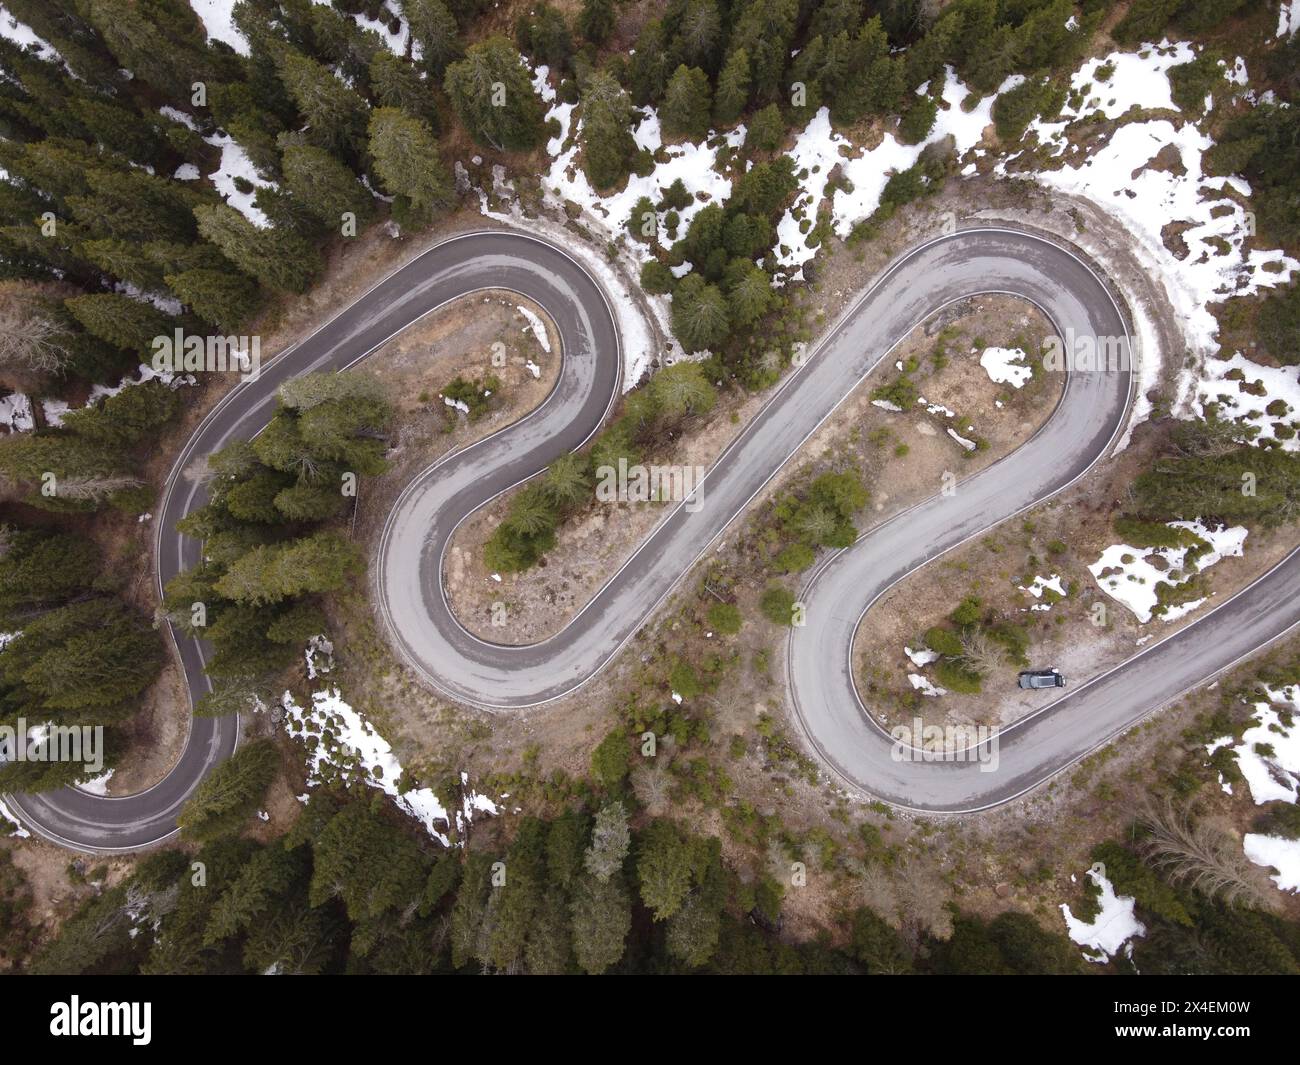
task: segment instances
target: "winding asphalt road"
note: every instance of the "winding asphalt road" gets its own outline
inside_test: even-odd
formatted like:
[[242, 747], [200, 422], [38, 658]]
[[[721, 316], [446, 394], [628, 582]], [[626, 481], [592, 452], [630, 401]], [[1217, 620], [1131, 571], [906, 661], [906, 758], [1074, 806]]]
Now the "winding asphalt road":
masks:
[[[372, 577], [376, 602], [401, 656], [430, 683], [454, 699], [491, 709], [519, 708], [553, 700], [577, 688], [604, 668], [733, 520], [848, 394], [918, 323], [953, 301], [992, 291], [1020, 296], [1040, 306], [1060, 335], [1128, 337], [1123, 314], [1104, 283], [1076, 255], [1038, 236], [1014, 230], [981, 227], [938, 238], [906, 252], [855, 302], [708, 471], [692, 507], [678, 505], [570, 624], [550, 639], [527, 646], [498, 646], [473, 637], [456, 622], [443, 595], [442, 557], [455, 528], [479, 507], [591, 437], [608, 413], [622, 376], [619, 338], [607, 296], [585, 269], [559, 249], [524, 234], [505, 231], [468, 234], [435, 246], [359, 298], [340, 315], [264, 367], [259, 379], [234, 389], [195, 432], [170, 476], [158, 520], [159, 583], [198, 560], [199, 545], [174, 532], [175, 522], [205, 500], [204, 487], [184, 476], [191, 462], [267, 424], [279, 383], [306, 371], [349, 366], [409, 324], [450, 300], [488, 287], [519, 291], [547, 308], [562, 338], [563, 360], [557, 384], [544, 404], [520, 422], [437, 462], [407, 487], [388, 518]], [[800, 727], [826, 763], [844, 782], [901, 807], [938, 812], [973, 811], [1006, 802], [1071, 764], [1156, 709], [1300, 624], [1300, 550], [1206, 617], [1000, 734], [996, 771], [983, 772], [975, 761], [928, 762], [909, 758], [865, 713], [852, 680], [852, 638], [866, 609], [894, 583], [949, 549], [1071, 484], [1107, 453], [1124, 421], [1133, 384], [1129, 371], [1072, 371], [1057, 408], [1032, 440], [1011, 455], [887, 523], [824, 561], [803, 590], [806, 624], [793, 630], [788, 645], [789, 677]], [[238, 722], [196, 718], [182, 760], [160, 784], [137, 795], [109, 799], [74, 790], [12, 797], [9, 807], [42, 836], [78, 849], [133, 850], [174, 833], [176, 812], [208, 769], [235, 749]], [[202, 644], [175, 634], [193, 698], [207, 691]]]

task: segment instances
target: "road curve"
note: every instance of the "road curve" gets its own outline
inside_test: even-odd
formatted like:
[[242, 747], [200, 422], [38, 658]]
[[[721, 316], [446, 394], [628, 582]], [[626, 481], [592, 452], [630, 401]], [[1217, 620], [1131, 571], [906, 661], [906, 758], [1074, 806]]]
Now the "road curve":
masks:
[[[263, 366], [259, 376], [232, 389], [192, 434], [169, 474], [155, 516], [158, 589], [175, 574], [198, 563], [201, 544], [176, 532], [176, 522], [207, 501], [206, 487], [185, 475], [192, 463], [237, 439], [250, 439], [266, 425], [274, 411], [276, 390], [285, 380], [312, 371], [347, 368], [411, 324], [450, 301], [486, 289], [508, 289], [526, 294], [548, 310], [562, 336], [564, 357], [558, 381], [542, 406], [526, 419], [491, 438], [493, 452], [506, 452], [502, 470], [534, 472], [560, 452], [580, 445], [603, 420], [621, 379], [617, 330], [603, 291], [589, 273], [561, 249], [524, 233], [497, 230], [464, 234], [437, 244], [365, 292], [337, 316]], [[187, 744], [175, 767], [156, 786], [126, 797], [104, 797], [73, 789], [6, 797], [6, 805], [29, 827], [48, 840], [76, 849], [97, 852], [130, 851], [159, 842], [176, 833], [176, 814], [207, 771], [234, 751], [240, 730], [237, 718], [192, 718]], [[171, 630], [193, 702], [211, 689], [204, 668], [208, 645]]]
[[[952, 301], [991, 291], [1017, 295], [1036, 302], [1062, 334], [1126, 336], [1124, 317], [1103, 282], [1074, 254], [1038, 236], [1015, 230], [982, 227], [941, 237], [906, 252], [861, 296], [709, 470], [691, 510], [678, 505], [567, 627], [546, 641], [526, 646], [498, 646], [473, 637], [455, 621], [442, 591], [442, 555], [456, 527], [480, 506], [586, 440], [606, 417], [621, 378], [620, 339], [605, 295], [595, 280], [563, 251], [527, 235], [506, 231], [468, 234], [439, 244], [390, 276], [230, 394], [193, 434], [169, 478], [158, 518], [159, 582], [198, 560], [198, 545], [174, 532], [175, 521], [204, 501], [204, 489], [182, 475], [187, 464], [236, 438], [252, 436], [268, 421], [279, 383], [305, 371], [349, 366], [415, 320], [451, 299], [486, 288], [515, 289], [547, 309], [562, 336], [563, 363], [556, 386], [542, 406], [520, 422], [434, 464], [402, 492], [385, 526], [372, 575], [375, 600], [398, 651], [427, 681], [455, 699], [490, 709], [525, 707], [561, 697], [597, 674], [791, 455], [916, 324]], [[1300, 551], [1214, 612], [1215, 624], [1200, 621], [1002, 734], [999, 771], [981, 774], [974, 765], [900, 761], [860, 704], [852, 682], [851, 640], [865, 609], [891, 585], [930, 559], [1068, 485], [1106, 453], [1126, 415], [1132, 382], [1128, 371], [1071, 373], [1057, 409], [1029, 443], [1005, 459], [880, 527], [824, 562], [805, 587], [807, 625], [792, 630], [787, 659], [798, 719], [810, 743], [843, 780], [897, 805], [935, 811], [974, 810], [1009, 800], [1082, 756], [1181, 691], [1204, 680], [1300, 622], [1300, 607], [1289, 594], [1300, 569]], [[11, 808], [41, 835], [74, 848], [98, 851], [136, 849], [173, 834], [177, 810], [209, 768], [233, 750], [239, 726], [233, 719], [195, 719], [182, 760], [160, 784], [134, 796], [106, 799], [75, 790], [10, 798]], [[207, 690], [202, 644], [175, 634], [193, 699]]]

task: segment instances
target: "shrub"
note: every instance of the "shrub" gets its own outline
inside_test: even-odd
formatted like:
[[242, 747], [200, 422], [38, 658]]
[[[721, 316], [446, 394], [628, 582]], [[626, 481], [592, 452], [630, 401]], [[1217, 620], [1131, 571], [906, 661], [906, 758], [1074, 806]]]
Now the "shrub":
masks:
[[965, 668], [956, 659], [944, 657], [935, 664], [935, 678], [939, 685], [951, 691], [963, 694], [978, 694], [981, 690], [981, 676]]
[[672, 691], [685, 698], [690, 698], [700, 693], [702, 686], [694, 669], [689, 662], [678, 660], [673, 667], [670, 673], [670, 684]]
[[627, 731], [621, 728], [610, 732], [595, 749], [592, 754], [591, 764], [593, 774], [601, 784], [608, 788], [617, 788], [627, 776], [630, 757]]
[[731, 604], [717, 602], [710, 607], [707, 617], [711, 629], [724, 635], [733, 635], [739, 632], [743, 623], [742, 615], [737, 607]]
[[928, 648], [942, 655], [951, 656], [958, 656], [962, 654], [964, 649], [962, 642], [957, 633], [945, 628], [937, 626], [927, 630], [924, 639]]
[[641, 288], [649, 294], [666, 294], [671, 291], [675, 280], [669, 268], [657, 259], [651, 259], [642, 266], [640, 277]]
[[928, 136], [932, 129], [937, 115], [937, 102], [933, 97], [924, 96], [918, 98], [900, 121], [899, 130], [900, 139], [907, 144], [918, 144]]
[[950, 616], [952, 621], [960, 627], [969, 627], [979, 623], [983, 614], [983, 607], [981, 601], [976, 596], [966, 596]]
[[804, 543], [795, 543], [787, 546], [776, 556], [775, 565], [779, 571], [786, 574], [801, 571], [811, 566], [815, 558], [814, 551]]
[[773, 583], [769, 585], [762, 595], [760, 602], [760, 608], [764, 616], [776, 624], [790, 626], [793, 622], [793, 611], [796, 600], [792, 592], [780, 584]]

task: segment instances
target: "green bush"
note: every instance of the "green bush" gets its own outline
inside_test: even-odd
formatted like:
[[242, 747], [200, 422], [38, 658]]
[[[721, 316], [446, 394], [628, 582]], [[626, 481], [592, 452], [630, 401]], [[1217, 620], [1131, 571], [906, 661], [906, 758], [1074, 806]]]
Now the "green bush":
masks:
[[629, 769], [630, 754], [628, 733], [621, 727], [610, 732], [593, 751], [591, 761], [592, 772], [598, 782], [607, 788], [617, 788], [626, 777]]
[[674, 665], [670, 673], [670, 684], [672, 691], [685, 698], [690, 698], [699, 694], [703, 688], [693, 667], [689, 662], [678, 660]]
[[792, 592], [780, 584], [772, 583], [765, 590], [760, 601], [760, 608], [763, 615], [775, 624], [790, 626], [793, 622], [793, 611], [796, 600]]
[[939, 685], [953, 692], [964, 694], [977, 694], [981, 692], [981, 676], [964, 668], [955, 658], [943, 657], [935, 665], [935, 678]]
[[899, 130], [900, 139], [907, 144], [918, 144], [928, 136], [934, 124], [937, 113], [937, 101], [931, 96], [922, 96], [911, 106], [900, 121]]
[[1116, 533], [1124, 542], [1133, 546], [1152, 548], [1166, 548], [1191, 547], [1203, 542], [1189, 530], [1171, 526], [1162, 522], [1144, 520], [1125, 515], [1121, 515], [1114, 520], [1113, 525]]
[[707, 616], [709, 625], [712, 630], [725, 635], [733, 635], [739, 632], [743, 623], [742, 615], [737, 607], [731, 604], [716, 602], [710, 608]]
[[795, 543], [787, 546], [776, 556], [775, 565], [779, 571], [786, 574], [801, 571], [811, 566], [815, 559], [814, 551], [804, 543]]
[[974, 596], [966, 596], [950, 616], [952, 621], [960, 627], [968, 627], [978, 624], [983, 616], [983, 606], [980, 600]]
[[962, 642], [958, 634], [949, 629], [937, 626], [929, 629], [925, 634], [925, 643], [928, 648], [942, 655], [951, 656], [960, 656], [964, 650]]

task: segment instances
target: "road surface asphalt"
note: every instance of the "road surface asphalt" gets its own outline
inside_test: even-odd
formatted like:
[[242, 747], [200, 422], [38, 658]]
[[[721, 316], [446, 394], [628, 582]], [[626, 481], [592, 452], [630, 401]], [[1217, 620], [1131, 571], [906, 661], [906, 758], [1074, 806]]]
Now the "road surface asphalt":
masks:
[[[345, 368], [439, 305], [484, 288], [526, 294], [547, 310], [560, 333], [563, 359], [557, 383], [545, 403], [516, 424], [438, 461], [406, 487], [386, 522], [371, 579], [375, 601], [398, 652], [426, 681], [457, 701], [496, 710], [533, 706], [568, 694], [600, 671], [806, 439], [917, 324], [955, 300], [982, 293], [1009, 293], [1033, 301], [1063, 335], [1127, 338], [1124, 316], [1104, 283], [1073, 253], [1036, 234], [993, 227], [958, 231], [908, 250], [854, 303], [710, 468], [689, 507], [679, 504], [565, 629], [536, 645], [504, 646], [481, 641], [458, 625], [447, 604], [441, 578], [443, 553], [457, 526], [482, 505], [586, 441], [608, 415], [623, 374], [618, 332], [606, 293], [588, 272], [559, 248], [524, 233], [501, 230], [463, 235], [438, 244], [365, 293], [332, 320], [264, 366], [259, 377], [234, 389], [191, 436], [170, 476], [157, 517], [159, 584], [199, 560], [199, 544], [175, 532], [175, 523], [206, 499], [204, 486], [185, 472], [199, 458], [260, 430], [271, 417], [279, 384], [306, 371]], [[1059, 404], [1036, 436], [1011, 455], [964, 480], [955, 457], [956, 483], [826, 559], [801, 591], [804, 623], [790, 630], [788, 672], [799, 727], [833, 773], [847, 784], [900, 807], [937, 812], [974, 811], [1012, 799], [1300, 623], [1300, 550], [1205, 617], [1002, 732], [992, 752], [931, 762], [883, 733], [864, 710], [852, 680], [852, 636], [869, 605], [907, 573], [1072, 483], [1108, 452], [1126, 418], [1134, 376], [1124, 367], [1071, 371]], [[75, 789], [8, 798], [10, 809], [43, 837], [87, 851], [132, 850], [174, 834], [176, 813], [206, 772], [235, 749], [238, 721], [195, 717], [182, 759], [158, 785], [134, 795], [108, 799]], [[173, 633], [193, 699], [208, 692], [203, 643]]]

